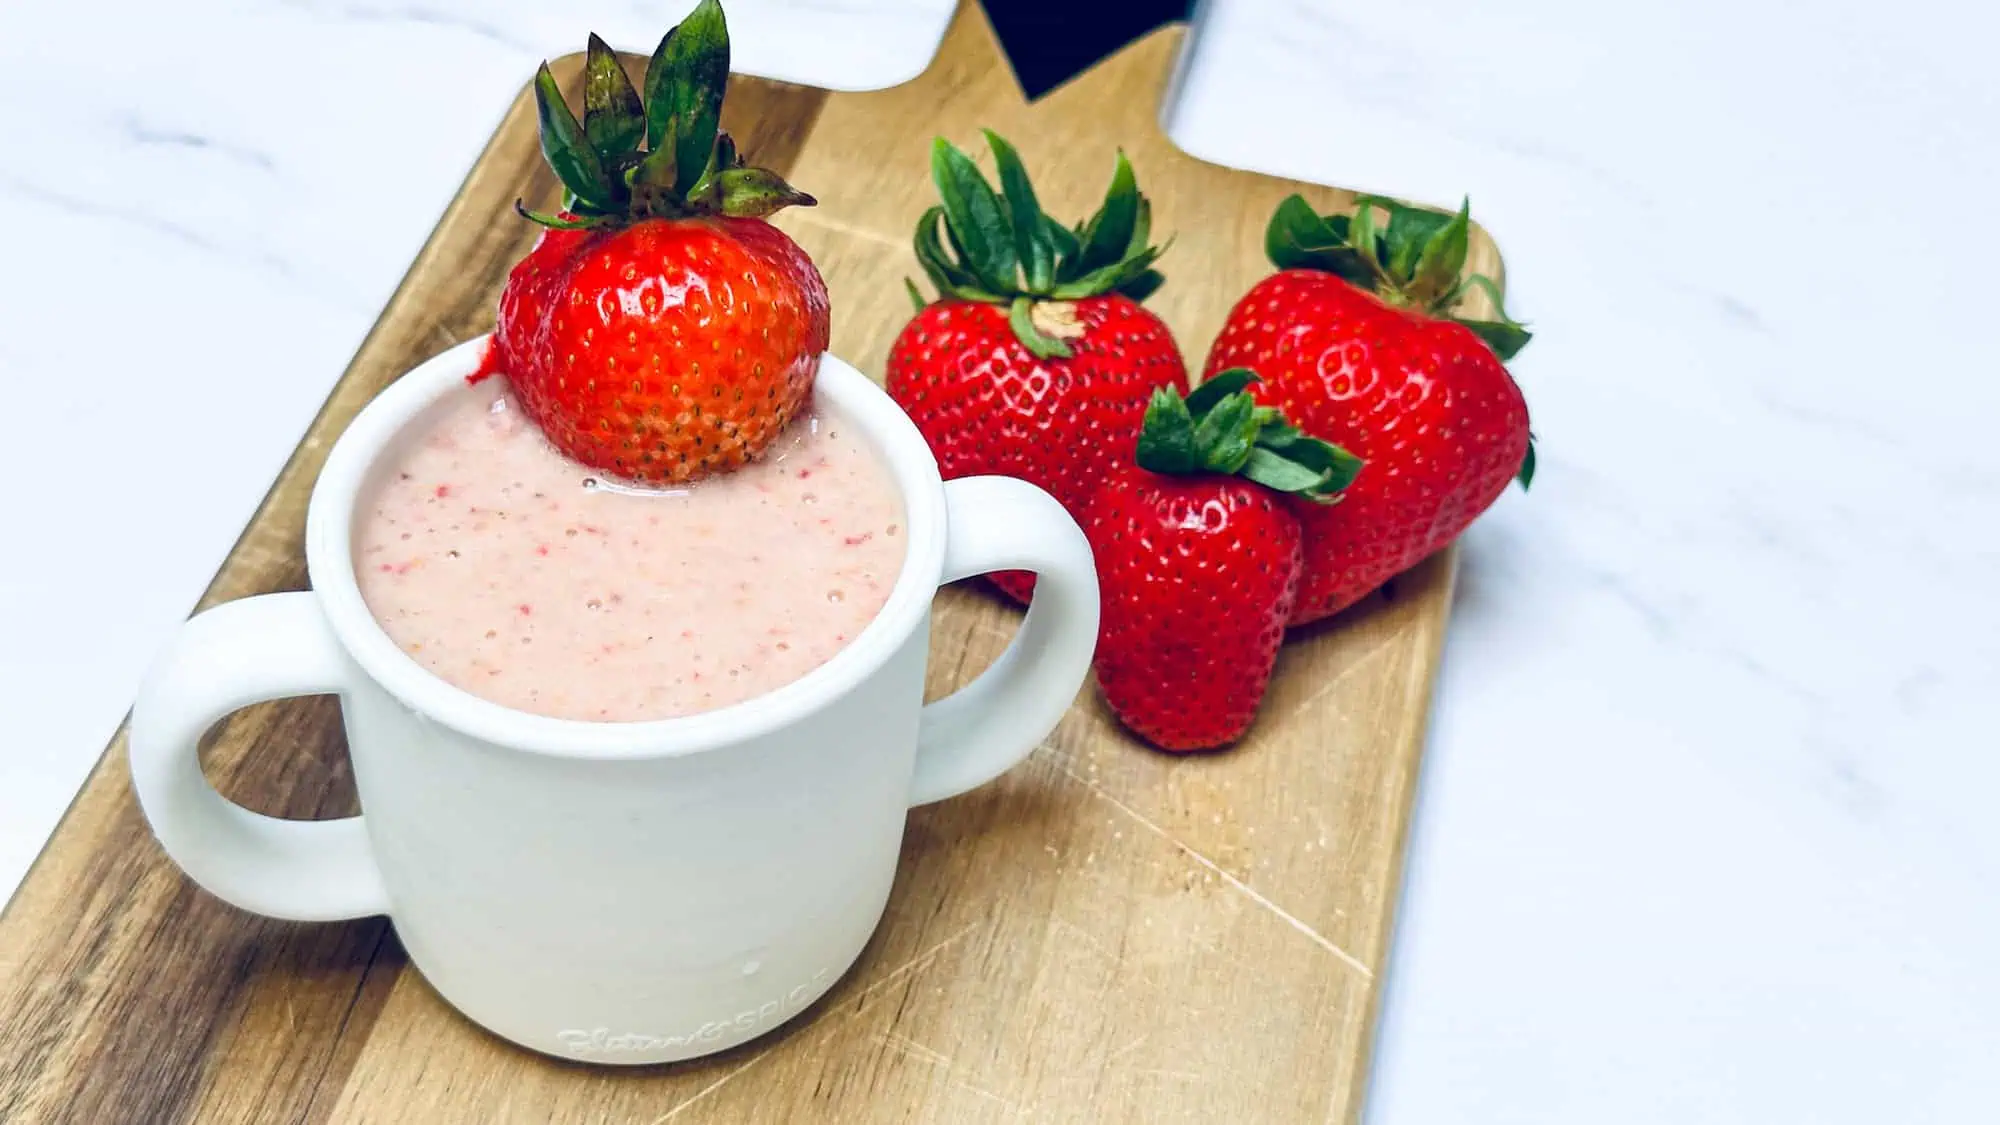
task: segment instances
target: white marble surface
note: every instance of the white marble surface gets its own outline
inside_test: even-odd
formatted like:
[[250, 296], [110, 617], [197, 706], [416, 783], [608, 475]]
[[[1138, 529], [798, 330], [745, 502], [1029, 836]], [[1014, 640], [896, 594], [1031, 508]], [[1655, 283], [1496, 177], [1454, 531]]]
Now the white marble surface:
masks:
[[[1450, 0], [1210, 0], [1170, 122], [1190, 150], [1230, 163], [1445, 202], [1465, 190], [1508, 254], [1517, 309], [1541, 334], [1517, 364], [1543, 443], [1535, 493], [1508, 496], [1469, 536], [1385, 1017], [1370, 1119], [1388, 1123], [1972, 1122], [2000, 1115], [2000, 749], [2000, 442], [2000, 368], [1984, 345], [1995, 235], [1984, 202], [2000, 175], [2000, 81], [1987, 60], [1996, 17], [1946, 0], [1820, 5], [1804, 19], [1776, 0], [1694, 0], [1668, 5]], [[194, 0], [169, 6], [97, 0], [85, 21], [48, 3], [0, 8], [0, 100], [14, 110], [0, 154], [0, 202], [11, 223], [0, 287], [0, 388], [12, 428], [0, 465], [0, 895], [22, 874], [128, 701], [141, 669], [218, 562], [533, 62], [592, 28], [642, 47], [686, 2], [533, 4], [520, 0]], [[922, 67], [949, 0], [733, 0], [745, 68], [840, 87], [888, 84]]]

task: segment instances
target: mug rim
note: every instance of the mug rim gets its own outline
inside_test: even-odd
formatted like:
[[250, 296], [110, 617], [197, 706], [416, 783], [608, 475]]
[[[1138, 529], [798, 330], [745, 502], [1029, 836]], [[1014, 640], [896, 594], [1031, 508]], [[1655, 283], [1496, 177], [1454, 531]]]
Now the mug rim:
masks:
[[490, 333], [465, 341], [419, 364], [382, 389], [355, 417], [331, 448], [310, 496], [306, 520], [305, 549], [309, 582], [334, 633], [362, 673], [405, 706], [471, 738], [549, 757], [630, 759], [684, 756], [751, 739], [797, 722], [861, 685], [881, 668], [923, 623], [943, 571], [947, 533], [943, 483], [935, 458], [915, 425], [879, 385], [829, 351], [821, 357], [813, 394], [861, 429], [897, 484], [903, 502], [906, 546], [901, 570], [881, 610], [847, 645], [824, 663], [779, 688], [717, 709], [669, 718], [610, 722], [557, 718], [510, 708], [457, 687], [420, 664], [394, 643], [369, 610], [360, 592], [352, 551], [353, 515], [363, 487], [382, 455], [414, 420], [453, 391], [463, 389], [483, 356]]

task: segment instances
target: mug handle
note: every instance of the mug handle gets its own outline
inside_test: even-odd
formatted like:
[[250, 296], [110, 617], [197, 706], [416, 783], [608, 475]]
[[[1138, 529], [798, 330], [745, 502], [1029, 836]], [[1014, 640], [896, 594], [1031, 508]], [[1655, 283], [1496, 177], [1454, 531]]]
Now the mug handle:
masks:
[[312, 593], [294, 592], [253, 597], [218, 605], [186, 622], [142, 688], [132, 714], [128, 744], [132, 781], [142, 810], [165, 851], [196, 883], [230, 904], [258, 914], [292, 921], [332, 921], [389, 913], [389, 902], [360, 816], [324, 821], [288, 820], [255, 813], [225, 799], [206, 781], [198, 759], [198, 742], [207, 729], [230, 712], [260, 702], [292, 696], [341, 692], [352, 682], [349, 662]]
[[911, 805], [940, 801], [986, 783], [1024, 759], [1050, 733], [1075, 699], [1093, 658], [1099, 626], [1099, 590], [1091, 548], [1077, 523], [1052, 496], [1032, 484], [1006, 476], [959, 478], [945, 483], [948, 537], [942, 582], [1003, 570], [1033, 570], [1038, 576], [1032, 602], [1013, 641], [988, 669], [966, 686], [922, 709]]

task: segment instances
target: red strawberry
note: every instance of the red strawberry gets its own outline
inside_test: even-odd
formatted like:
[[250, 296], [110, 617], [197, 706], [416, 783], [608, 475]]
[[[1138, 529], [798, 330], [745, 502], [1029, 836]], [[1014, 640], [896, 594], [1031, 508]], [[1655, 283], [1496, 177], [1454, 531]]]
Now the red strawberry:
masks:
[[[1501, 311], [1499, 321], [1462, 320], [1453, 314], [1469, 287], [1483, 288], [1499, 303], [1497, 288], [1483, 276], [1461, 277], [1469, 248], [1469, 216], [1464, 207], [1453, 217], [1366, 196], [1357, 215], [1321, 218], [1297, 195], [1280, 204], [1267, 234], [1267, 249], [1281, 271], [1256, 284], [1235, 306], [1207, 359], [1205, 371], [1248, 366], [1262, 377], [1254, 393], [1305, 430], [1355, 451], [1368, 465], [1337, 506], [1294, 505], [1304, 526], [1306, 566], [1291, 623], [1302, 624], [1336, 613], [1452, 541], [1518, 477], [1525, 487], [1533, 473], [1533, 455], [1526, 402], [1504, 365], [1530, 337]], [[1378, 208], [1390, 217], [1378, 231], [1373, 216]]]
[[[566, 277], [568, 259], [591, 235], [580, 229], [544, 228], [533, 250], [512, 268], [501, 295], [495, 330], [479, 370], [470, 379], [475, 383], [494, 373], [525, 369], [543, 331], [553, 296]], [[558, 217], [567, 222], [578, 218], [566, 212]]]
[[[1104, 206], [1089, 222], [1067, 229], [1042, 212], [1018, 155], [1003, 139], [987, 131], [1003, 190], [997, 194], [969, 158], [941, 138], [933, 146], [932, 173], [944, 204], [928, 209], [916, 228], [916, 255], [941, 296], [931, 305], [910, 285], [919, 312], [891, 347], [885, 386], [928, 440], [946, 478], [998, 473], [1026, 479], [1048, 491], [1076, 515], [1112, 465], [1129, 460], [1149, 396], [1157, 386], [1187, 387], [1186, 369], [1166, 325], [1137, 303], [1164, 280], [1151, 266], [1164, 248], [1149, 246], [1150, 208], [1121, 152]], [[996, 584], [1020, 601], [1031, 596], [1032, 575], [1010, 572], [993, 576]], [[941, 220], [957, 253], [948, 254], [937, 230]]]
[[807, 400], [830, 329], [825, 282], [802, 249], [762, 218], [781, 207], [814, 202], [768, 170], [745, 166], [717, 124], [728, 65], [727, 31], [716, 0], [705, 0], [663, 40], [649, 67], [643, 101], [609, 48], [592, 35], [586, 65], [584, 118], [578, 125], [544, 65], [535, 81], [544, 153], [572, 199], [564, 215], [531, 217], [553, 228], [511, 274], [503, 294], [492, 348], [476, 379], [497, 368], [508, 374], [523, 408], [557, 448], [576, 461], [627, 480], [656, 484], [684, 482], [739, 467], [759, 455], [790, 423]]
[[1254, 380], [1247, 370], [1219, 374], [1186, 397], [1162, 387], [1148, 409], [1134, 461], [1120, 463], [1100, 486], [1082, 522], [1096, 557], [1102, 596], [1102, 623], [1096, 661], [1098, 680], [1109, 707], [1129, 728], [1161, 748], [1179, 752], [1233, 743], [1248, 729], [1264, 694], [1296, 595], [1304, 556], [1294, 504], [1327, 504], [1360, 466], [1348, 453], [1291, 428], [1272, 408], [1257, 406], [1244, 387]]

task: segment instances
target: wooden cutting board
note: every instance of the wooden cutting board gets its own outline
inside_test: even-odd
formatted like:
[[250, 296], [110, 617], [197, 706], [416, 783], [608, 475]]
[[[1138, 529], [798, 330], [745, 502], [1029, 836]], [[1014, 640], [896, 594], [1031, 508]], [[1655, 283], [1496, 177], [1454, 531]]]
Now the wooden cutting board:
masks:
[[[1453, 586], [1449, 554], [1418, 567], [1383, 596], [1289, 643], [1254, 735], [1226, 755], [1173, 758], [1146, 751], [1122, 734], [1090, 690], [1032, 758], [995, 785], [910, 815], [899, 880], [880, 930], [858, 965], [818, 1006], [780, 1033], [713, 1059], [631, 1072], [561, 1064], [510, 1047], [455, 1016], [411, 970], [386, 920], [303, 927], [248, 917], [195, 890], [153, 845], [130, 793], [121, 733], [0, 921], [0, 1114], [7, 1123], [500, 1122], [1332, 1122], [1358, 1116], [1430, 692]], [[835, 351], [876, 374], [909, 309], [901, 278], [916, 272], [907, 237], [929, 197], [928, 142], [939, 133], [972, 150], [984, 125], [1015, 140], [1053, 213], [1081, 216], [1100, 198], [1117, 145], [1126, 148], [1155, 207], [1155, 230], [1177, 232], [1165, 289], [1152, 299], [1196, 367], [1234, 298], [1265, 271], [1260, 232], [1275, 203], [1298, 189], [1327, 211], [1351, 202], [1347, 194], [1209, 166], [1175, 150], [1155, 120], [1183, 31], [1157, 31], [1034, 105], [1026, 105], [976, 5], [965, 4], [928, 72], [895, 90], [842, 95], [747, 78], [733, 81], [725, 122], [748, 152], [825, 201], [781, 220], [823, 267], [833, 293]], [[305, 586], [300, 537], [307, 494], [331, 441], [376, 390], [419, 361], [490, 327], [498, 286], [533, 234], [509, 209], [517, 197], [548, 207], [556, 186], [539, 161], [534, 111], [525, 94], [516, 102], [201, 603]], [[253, 707], [217, 727], [205, 761], [223, 792], [261, 811], [304, 818], [349, 815], [356, 805], [334, 701], [317, 699]], [[941, 593], [929, 689], [940, 695], [981, 668], [1010, 637], [1018, 614], [975, 590]], [[1475, 266], [1498, 273], [1491, 242], [1476, 236]], [[579, 59], [555, 65], [575, 97]]]

